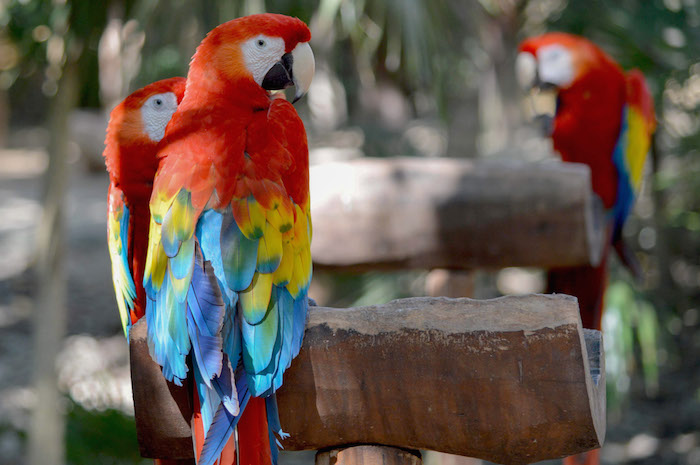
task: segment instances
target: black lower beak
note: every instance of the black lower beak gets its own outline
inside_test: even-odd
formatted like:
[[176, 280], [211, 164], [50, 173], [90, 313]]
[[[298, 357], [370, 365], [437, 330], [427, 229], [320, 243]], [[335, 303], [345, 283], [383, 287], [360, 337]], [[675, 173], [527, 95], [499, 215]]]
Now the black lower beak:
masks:
[[281, 60], [274, 65], [267, 73], [264, 78], [262, 83], [262, 87], [267, 90], [282, 90], [294, 84], [293, 79], [293, 59], [291, 53], [287, 53], [282, 56]]
[[542, 91], [546, 91], [555, 90], [557, 86], [556, 85], [549, 82], [541, 81], [538, 76], [538, 79], [534, 86], [533, 86]]

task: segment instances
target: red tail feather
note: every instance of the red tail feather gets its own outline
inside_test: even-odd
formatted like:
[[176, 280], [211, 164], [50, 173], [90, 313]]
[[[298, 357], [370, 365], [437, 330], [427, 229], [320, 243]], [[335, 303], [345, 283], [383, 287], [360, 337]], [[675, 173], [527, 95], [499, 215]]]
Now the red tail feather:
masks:
[[[195, 390], [193, 397], [193, 416], [192, 423], [193, 439], [195, 447], [195, 453], [198, 459], [201, 455], [204, 442], [204, 428], [201, 415], [201, 408], [198, 394]], [[223, 449], [219, 460], [214, 464], [219, 465], [235, 465], [235, 437], [233, 434]], [[176, 464], [162, 464], [165, 465], [178, 465]], [[193, 465], [196, 462], [192, 461]]]
[[561, 293], [571, 295], [578, 298], [582, 322], [584, 328], [600, 330], [602, 324], [603, 298], [607, 284], [607, 252], [600, 265], [596, 267], [587, 266], [557, 269], [550, 270], [548, 274], [548, 293]]
[[240, 465], [270, 465], [272, 460], [269, 441], [267, 417], [265, 399], [252, 397], [249, 401], [244, 411], [238, 424], [239, 444], [241, 445], [240, 456]]
[[217, 465], [235, 465], [235, 435], [232, 435], [222, 451], [220, 459], [217, 463]]
[[573, 456], [567, 457], [563, 459], [563, 465], [598, 465], [600, 462], [600, 449], [597, 449]]
[[[601, 264], [597, 267], [586, 266], [570, 268], [550, 270], [548, 274], [548, 292], [564, 293], [578, 298], [582, 324], [584, 328], [596, 329], [600, 330], [602, 325], [603, 299], [607, 283], [607, 250]], [[600, 464], [599, 449], [564, 458], [563, 465], [596, 465]]]
[[194, 445], [195, 449], [195, 456], [199, 459], [202, 451], [204, 440], [204, 427], [201, 415], [201, 408], [198, 394], [196, 389], [193, 389], [193, 416], [191, 425]]

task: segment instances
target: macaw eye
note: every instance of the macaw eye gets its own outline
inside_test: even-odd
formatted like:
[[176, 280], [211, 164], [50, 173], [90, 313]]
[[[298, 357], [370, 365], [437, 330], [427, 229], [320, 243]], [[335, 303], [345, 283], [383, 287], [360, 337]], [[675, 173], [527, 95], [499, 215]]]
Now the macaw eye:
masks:
[[177, 98], [175, 94], [171, 92], [162, 93], [150, 96], [144, 103], [141, 109], [141, 114], [143, 125], [143, 129], [152, 141], [157, 142], [161, 140], [164, 136], [165, 128], [173, 115], [177, 108]]
[[266, 44], [266, 42], [262, 39], [258, 39], [256, 43], [259, 49], [260, 48], [264, 48]]

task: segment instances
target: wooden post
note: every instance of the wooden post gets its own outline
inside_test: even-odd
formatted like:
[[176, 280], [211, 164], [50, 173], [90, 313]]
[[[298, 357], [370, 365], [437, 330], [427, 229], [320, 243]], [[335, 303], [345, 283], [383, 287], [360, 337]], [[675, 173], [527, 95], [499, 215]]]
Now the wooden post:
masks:
[[[599, 331], [583, 334], [576, 299], [562, 295], [533, 295], [480, 301], [471, 299], [417, 298], [398, 300], [383, 305], [345, 309], [310, 307], [304, 345], [287, 373], [278, 397], [282, 427], [292, 436], [282, 442], [286, 450], [333, 450], [347, 444], [378, 444], [409, 449], [424, 449], [487, 459], [497, 463], [523, 464], [575, 454], [601, 446], [605, 431], [604, 365]], [[138, 433], [140, 440], [181, 445], [164, 448], [141, 442], [141, 451], [189, 451], [189, 456], [162, 455], [158, 458], [189, 458], [192, 453], [191, 440], [168, 421], [155, 426], [138, 418], [143, 415], [191, 418], [190, 404], [174, 401], [170, 390], [152, 386], [160, 371], [148, 356], [145, 320], [133, 326], [130, 333], [132, 373], [152, 372], [133, 379], [137, 428], [152, 428]], [[158, 415], [143, 407], [157, 404]]]
[[498, 268], [509, 266], [527, 266], [547, 268], [598, 263], [601, 256], [604, 232], [603, 211], [599, 210], [590, 189], [590, 170], [586, 165], [557, 163], [477, 162], [467, 160], [402, 158], [382, 159], [366, 159], [320, 165], [311, 168], [311, 199], [314, 234], [312, 252], [315, 268], [349, 271], [424, 269], [444, 268], [449, 269]]
[[193, 408], [191, 404], [192, 394], [191, 386], [179, 387], [165, 380], [157, 363], [151, 358], [147, 344], [147, 326], [140, 322], [131, 328], [129, 335], [130, 339], [130, 361], [132, 388], [134, 393], [134, 404], [137, 435], [141, 456], [153, 458], [182, 459], [194, 458], [190, 424]]
[[[430, 271], [426, 278], [426, 291], [427, 295], [435, 297], [441, 296], [457, 298], [464, 297], [473, 297], [474, 289], [474, 272], [463, 270], [449, 270], [438, 268]], [[424, 458], [427, 464], [436, 465], [481, 465], [481, 460], [472, 458], [432, 451], [425, 451]]]
[[416, 451], [392, 447], [371, 445], [362, 445], [336, 449], [325, 451], [319, 451], [316, 456], [315, 465], [321, 465], [419, 465], [422, 463], [420, 452]]

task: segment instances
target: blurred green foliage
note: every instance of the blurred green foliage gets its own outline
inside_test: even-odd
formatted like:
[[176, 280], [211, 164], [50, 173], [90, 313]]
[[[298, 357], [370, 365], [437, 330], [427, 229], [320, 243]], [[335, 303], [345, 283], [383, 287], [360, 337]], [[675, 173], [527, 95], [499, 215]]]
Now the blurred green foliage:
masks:
[[133, 417], [116, 410], [94, 411], [87, 411], [79, 405], [67, 399], [69, 406], [66, 430], [66, 458], [69, 465], [131, 465], [152, 463], [151, 461], [140, 457], [136, 435], [136, 430]]

